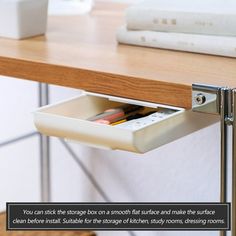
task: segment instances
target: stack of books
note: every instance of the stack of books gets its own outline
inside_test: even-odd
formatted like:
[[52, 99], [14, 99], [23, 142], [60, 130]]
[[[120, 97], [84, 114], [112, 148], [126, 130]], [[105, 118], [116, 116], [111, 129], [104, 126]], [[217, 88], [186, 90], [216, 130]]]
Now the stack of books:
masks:
[[117, 30], [117, 38], [118, 42], [127, 44], [167, 49], [218, 55], [225, 56], [236, 57], [236, 1], [232, 0], [200, 0], [196, 1], [182, 0], [145, 0], [145, 1], [129, 7], [126, 13], [126, 25]]

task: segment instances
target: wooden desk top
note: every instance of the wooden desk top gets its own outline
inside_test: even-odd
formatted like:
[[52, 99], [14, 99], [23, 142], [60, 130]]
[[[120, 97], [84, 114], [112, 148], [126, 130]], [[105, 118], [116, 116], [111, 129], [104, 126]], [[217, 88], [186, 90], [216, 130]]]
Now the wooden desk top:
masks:
[[19, 78], [82, 89], [89, 91], [143, 100], [188, 108], [191, 108], [191, 87], [192, 83], [202, 83], [233, 87], [236, 87], [236, 59], [188, 53], [154, 49], [123, 45], [117, 45], [115, 37], [116, 28], [124, 23], [124, 5], [104, 3], [99, 3], [90, 15], [78, 16], [65, 16], [49, 17], [48, 31], [47, 35], [19, 41], [7, 39], [0, 39], [0, 74]]

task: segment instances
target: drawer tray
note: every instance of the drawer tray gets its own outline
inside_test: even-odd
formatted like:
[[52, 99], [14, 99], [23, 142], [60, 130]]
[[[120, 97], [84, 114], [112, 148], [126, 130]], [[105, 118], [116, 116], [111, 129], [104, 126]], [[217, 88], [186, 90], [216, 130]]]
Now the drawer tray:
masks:
[[[84, 92], [80, 96], [55, 104], [43, 107], [34, 112], [34, 121], [38, 131], [47, 136], [54, 136], [67, 139], [72, 140], [95, 147], [110, 149], [116, 149], [130, 151], [140, 153], [144, 153], [205, 127], [218, 121], [218, 117], [213, 115], [208, 115], [185, 110], [181, 108], [173, 107], [157, 104], [104, 95]], [[125, 123], [112, 126], [112, 125], [97, 123], [87, 119], [92, 117], [109, 109], [118, 107], [125, 104], [130, 104], [143, 106], [148, 111], [157, 112], [164, 112], [165, 117], [158, 120], [154, 120], [143, 123], [146, 120], [135, 120], [129, 121], [129, 126]]]

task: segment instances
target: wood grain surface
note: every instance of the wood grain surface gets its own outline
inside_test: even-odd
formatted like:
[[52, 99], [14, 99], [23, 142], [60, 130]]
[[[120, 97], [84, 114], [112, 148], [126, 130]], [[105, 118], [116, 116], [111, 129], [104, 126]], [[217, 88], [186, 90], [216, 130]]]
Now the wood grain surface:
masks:
[[88, 232], [84, 231], [85, 232], [77, 231], [6, 231], [6, 214], [4, 213], [0, 213], [0, 235], [3, 236], [96, 236], [96, 234], [92, 232]]
[[116, 30], [120, 25], [124, 24], [124, 10], [126, 6], [117, 4], [105, 3], [100, 2], [95, 7], [91, 14], [82, 16], [59, 16], [49, 17], [47, 35], [19, 41], [1, 38], [0, 41], [0, 74], [3, 75], [81, 89], [89, 91], [142, 100], [189, 108], [191, 108], [191, 84], [196, 83], [212, 84], [214, 85], [236, 87], [236, 59], [230, 58], [173, 51], [122, 45], [117, 44], [115, 36]]

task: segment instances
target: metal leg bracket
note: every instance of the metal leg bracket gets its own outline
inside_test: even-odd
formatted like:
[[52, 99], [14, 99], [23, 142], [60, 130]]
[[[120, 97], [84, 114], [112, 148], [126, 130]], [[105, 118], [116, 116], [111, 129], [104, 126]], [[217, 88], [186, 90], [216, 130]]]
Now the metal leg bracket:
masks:
[[[236, 116], [236, 90], [225, 87], [219, 87], [208, 85], [196, 84], [192, 84], [192, 110], [196, 112], [210, 113], [211, 114], [219, 115], [221, 120], [221, 182], [220, 186], [221, 192], [221, 202], [225, 203], [231, 200], [232, 204], [231, 217], [231, 236], [236, 236], [236, 172], [236, 124], [235, 120]], [[232, 181], [229, 181], [228, 177], [229, 165], [229, 161], [232, 161]], [[226, 231], [221, 231], [219, 235], [224, 236], [228, 235]], [[228, 194], [228, 190], [232, 187], [232, 199]], [[232, 137], [229, 137], [228, 132], [231, 127], [232, 129]], [[232, 157], [229, 157], [229, 148], [233, 149], [232, 150]], [[232, 143], [232, 147], [229, 146]], [[230, 138], [232, 138], [232, 142], [231, 141]]]

